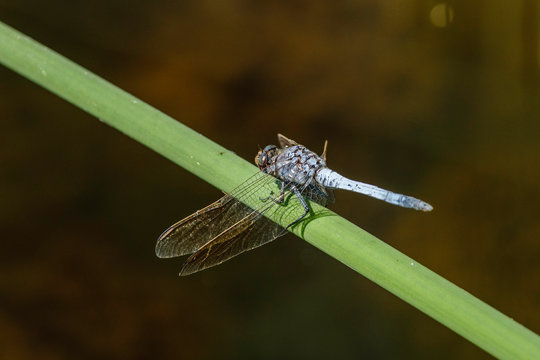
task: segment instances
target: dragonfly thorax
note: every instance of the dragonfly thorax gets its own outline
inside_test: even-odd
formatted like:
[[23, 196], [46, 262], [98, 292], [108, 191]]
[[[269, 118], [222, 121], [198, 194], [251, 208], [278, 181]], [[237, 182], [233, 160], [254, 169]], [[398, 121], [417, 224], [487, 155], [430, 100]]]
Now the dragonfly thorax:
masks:
[[278, 178], [279, 179], [288, 183], [293, 183], [301, 186], [308, 185], [315, 177], [318, 170], [326, 166], [325, 162], [320, 156], [301, 145], [296, 145], [283, 149], [278, 149], [273, 153], [273, 157], [268, 162], [268, 166], [261, 170]]

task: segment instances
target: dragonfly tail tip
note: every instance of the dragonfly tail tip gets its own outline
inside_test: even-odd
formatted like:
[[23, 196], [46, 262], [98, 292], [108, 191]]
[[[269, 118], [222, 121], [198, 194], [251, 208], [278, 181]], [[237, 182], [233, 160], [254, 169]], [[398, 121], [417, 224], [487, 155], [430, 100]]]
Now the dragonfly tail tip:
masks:
[[425, 212], [429, 212], [433, 210], [433, 206], [427, 203], [423, 203], [423, 205], [421, 209], [421, 210]]

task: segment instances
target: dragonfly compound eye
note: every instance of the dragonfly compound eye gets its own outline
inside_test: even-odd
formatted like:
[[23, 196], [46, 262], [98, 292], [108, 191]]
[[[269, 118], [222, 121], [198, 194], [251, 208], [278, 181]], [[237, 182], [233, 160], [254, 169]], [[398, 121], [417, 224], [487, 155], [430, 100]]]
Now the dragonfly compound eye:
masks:
[[275, 145], [268, 145], [262, 150], [260, 150], [255, 158], [255, 162], [257, 166], [261, 169], [262, 169], [266, 167], [271, 163], [274, 156], [275, 156], [276, 150], [277, 149]]
[[263, 150], [259, 150], [256, 156], [255, 157], [254, 161], [256, 165], [260, 168], [261, 166], [260, 164], [262, 163], [263, 159], [261, 159], [261, 158], [263, 154]]

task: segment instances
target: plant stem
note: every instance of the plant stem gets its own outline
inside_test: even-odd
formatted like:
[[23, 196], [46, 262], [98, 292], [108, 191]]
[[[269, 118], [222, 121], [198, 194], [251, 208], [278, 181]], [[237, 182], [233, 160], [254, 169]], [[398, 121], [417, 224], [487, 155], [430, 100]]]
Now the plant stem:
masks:
[[[4, 24], [0, 23], [0, 62], [6, 66], [70, 102], [171, 160], [202, 179], [227, 192], [257, 171], [255, 167], [227, 150], [124, 91]], [[351, 223], [332, 212], [313, 204], [316, 216], [309, 221], [292, 229], [294, 233], [448, 327], [498, 358], [515, 359], [540, 358], [540, 337], [508, 317]], [[285, 209], [272, 215], [272, 219], [286, 226], [296, 216], [295, 211]], [[266, 194], [261, 190], [260, 194], [262, 198]]]

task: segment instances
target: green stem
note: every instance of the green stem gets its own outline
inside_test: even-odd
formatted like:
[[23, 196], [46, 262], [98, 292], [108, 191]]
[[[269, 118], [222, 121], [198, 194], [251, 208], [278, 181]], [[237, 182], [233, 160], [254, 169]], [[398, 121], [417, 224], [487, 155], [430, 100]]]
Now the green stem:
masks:
[[[72, 103], [164, 156], [208, 182], [224, 191], [228, 191], [255, 172], [255, 167], [227, 150], [136, 98], [49, 49], [0, 22], [0, 62], [8, 67]], [[498, 358], [515, 359], [530, 359], [540, 357], [540, 337], [503, 314], [351, 223], [328, 210], [314, 206], [316, 216], [302, 226], [294, 228], [293, 232], [318, 248], [370, 279]], [[288, 207], [273, 214], [272, 218], [284, 226], [295, 216]], [[260, 196], [266, 195], [261, 191]]]

